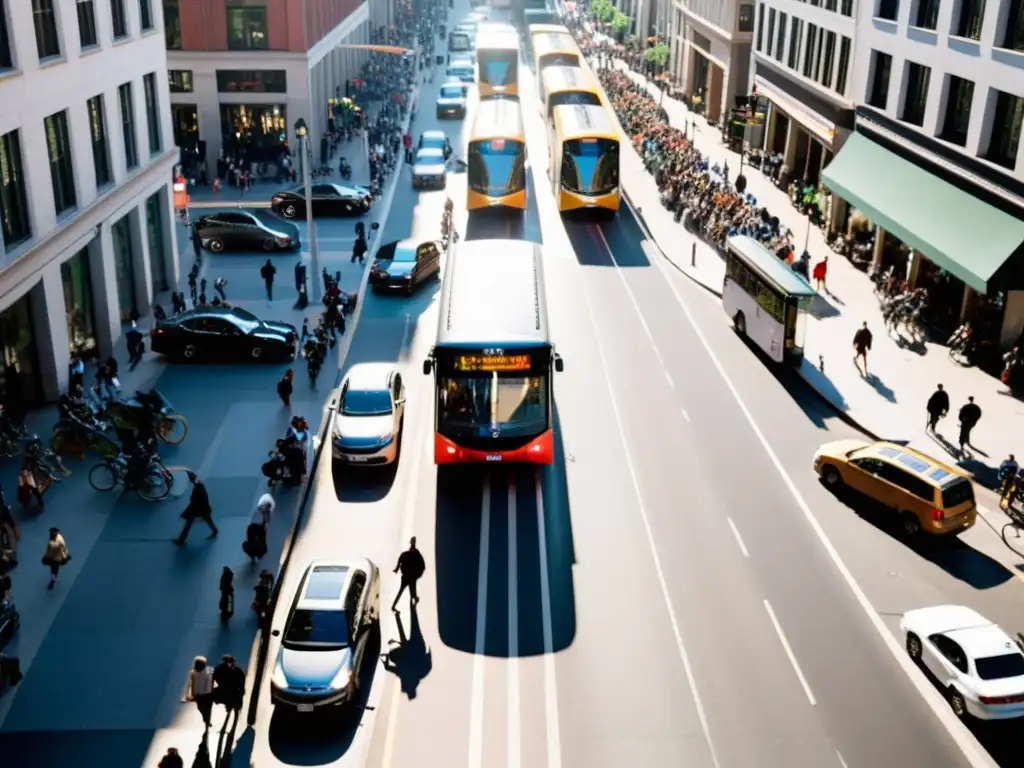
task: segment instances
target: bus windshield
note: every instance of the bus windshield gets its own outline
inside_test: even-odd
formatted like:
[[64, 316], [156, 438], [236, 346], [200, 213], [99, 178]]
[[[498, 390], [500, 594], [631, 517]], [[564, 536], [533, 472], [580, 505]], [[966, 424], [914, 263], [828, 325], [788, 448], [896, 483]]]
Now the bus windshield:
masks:
[[549, 119], [553, 114], [554, 107], [566, 105], [578, 105], [601, 106], [601, 101], [596, 93], [584, 91], [561, 91], [549, 94], [548, 101], [548, 113]]
[[452, 438], [469, 438], [532, 437], [545, 431], [548, 427], [549, 401], [547, 374], [521, 377], [494, 373], [445, 376], [438, 379], [438, 432]]
[[524, 142], [505, 138], [470, 142], [468, 157], [468, 187], [475, 192], [493, 197], [511, 194], [523, 190], [526, 183]]
[[552, 53], [541, 56], [539, 60], [539, 68], [542, 69], [551, 66], [565, 66], [576, 67], [580, 66], [579, 56], [575, 53], [568, 52], [564, 53]]
[[501, 50], [497, 51], [482, 51], [478, 53], [478, 64], [481, 82], [496, 86], [505, 86], [516, 82], [516, 65], [518, 57], [516, 52], [508, 50]]
[[617, 141], [606, 139], [565, 140], [561, 172], [561, 184], [568, 191], [591, 196], [608, 194], [619, 186], [619, 147]]

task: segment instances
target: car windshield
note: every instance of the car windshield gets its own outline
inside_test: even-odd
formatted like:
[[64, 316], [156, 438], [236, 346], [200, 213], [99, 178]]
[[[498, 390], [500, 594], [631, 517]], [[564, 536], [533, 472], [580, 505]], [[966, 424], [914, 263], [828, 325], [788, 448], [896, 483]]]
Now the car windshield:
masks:
[[231, 311], [231, 319], [234, 324], [246, 333], [250, 333], [261, 325], [261, 321], [254, 315], [250, 312], [240, 307], [233, 307]]
[[411, 246], [403, 246], [395, 249], [392, 258], [393, 262], [408, 263], [414, 263], [416, 260], [416, 249]]
[[443, 161], [443, 154], [441, 150], [434, 148], [425, 148], [418, 151], [416, 158], [416, 163], [428, 164], [432, 165], [444, 162]]
[[991, 680], [1011, 678], [1024, 676], [1024, 656], [1020, 653], [1009, 653], [1001, 655], [976, 658], [975, 663], [978, 677], [983, 680]]
[[345, 394], [341, 409], [342, 414], [348, 416], [376, 416], [385, 415], [392, 412], [390, 396], [388, 390], [373, 391], [351, 389]]
[[348, 615], [342, 610], [323, 610], [295, 609], [291, 616], [282, 643], [284, 647], [292, 649], [323, 650], [336, 650], [348, 647], [350, 640]]
[[440, 93], [442, 98], [462, 98], [462, 88], [459, 86], [443, 86]]

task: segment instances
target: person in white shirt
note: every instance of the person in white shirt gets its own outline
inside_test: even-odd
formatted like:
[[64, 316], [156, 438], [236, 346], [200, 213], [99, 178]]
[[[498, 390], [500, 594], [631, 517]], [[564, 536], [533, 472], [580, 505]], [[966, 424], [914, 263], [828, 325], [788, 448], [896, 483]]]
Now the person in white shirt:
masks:
[[213, 671], [208, 665], [205, 657], [197, 656], [194, 661], [193, 668], [189, 676], [187, 700], [194, 701], [203, 719], [205, 725], [208, 729], [211, 725], [213, 701]]
[[269, 493], [265, 493], [260, 498], [250, 518], [246, 533], [246, 540], [243, 545], [243, 551], [250, 557], [253, 564], [267, 553], [267, 529], [276, 506], [274, 499]]
[[258, 524], [266, 528], [269, 524], [276, 507], [276, 503], [272, 495], [268, 493], [264, 493], [258, 501], [255, 509], [250, 520], [250, 524]]

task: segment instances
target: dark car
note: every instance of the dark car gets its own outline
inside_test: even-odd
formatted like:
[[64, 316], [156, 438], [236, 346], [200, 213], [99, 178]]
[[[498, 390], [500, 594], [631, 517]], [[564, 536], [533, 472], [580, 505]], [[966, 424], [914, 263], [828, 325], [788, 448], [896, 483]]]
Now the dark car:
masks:
[[380, 247], [371, 268], [369, 280], [372, 289], [376, 292], [382, 292], [388, 290], [400, 290], [411, 296], [417, 286], [428, 280], [439, 276], [441, 268], [441, 249], [438, 243], [431, 241], [419, 243], [413, 240], [392, 241]]
[[261, 320], [247, 310], [237, 307], [203, 307], [159, 321], [150, 334], [152, 351], [170, 357], [181, 357], [187, 360], [207, 358], [219, 361], [229, 357], [245, 357], [253, 360], [272, 359], [293, 359], [296, 353], [297, 328], [287, 323]]
[[[361, 215], [367, 213], [372, 206], [373, 200], [369, 190], [362, 186], [330, 183], [321, 183], [312, 185], [311, 196], [314, 216], [330, 216]], [[305, 188], [301, 186], [294, 189], [277, 193], [271, 199], [271, 210], [288, 219], [306, 215]]]
[[194, 226], [203, 247], [215, 253], [231, 250], [295, 251], [301, 249], [301, 240], [298, 228], [293, 224], [264, 211], [236, 210], [230, 211], [219, 211], [202, 216], [195, 221]]

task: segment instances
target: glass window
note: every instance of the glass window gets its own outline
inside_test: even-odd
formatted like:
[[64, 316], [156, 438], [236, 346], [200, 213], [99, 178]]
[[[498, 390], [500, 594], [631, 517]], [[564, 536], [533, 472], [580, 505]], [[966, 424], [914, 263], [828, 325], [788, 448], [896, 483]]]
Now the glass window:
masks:
[[756, 49], [761, 52], [763, 45], [764, 20], [765, 14], [765, 6], [761, 3], [758, 7], [758, 21], [757, 32]]
[[193, 72], [190, 70], [168, 70], [168, 75], [169, 89], [171, 93], [192, 93], [194, 88], [193, 79]]
[[778, 31], [775, 46], [774, 56], [777, 61], [782, 62], [784, 53], [786, 38], [786, 31], [787, 13], [780, 13]]
[[769, 7], [767, 37], [767, 55], [772, 55], [774, 41], [775, 39], [776, 10]]
[[44, 118], [44, 125], [50, 166], [55, 208], [58, 215], [76, 206], [76, 199], [70, 141], [68, 131], [66, 110]]
[[0, 1], [0, 70], [13, 68], [14, 64], [12, 53], [11, 42], [8, 29], [6, 11], [4, 7], [4, 3]]
[[163, 0], [163, 7], [165, 30], [165, 38], [166, 48], [170, 50], [179, 50], [182, 48], [180, 19], [179, 8], [179, 0]]
[[118, 86], [118, 92], [122, 125], [122, 132], [125, 150], [126, 168], [131, 169], [136, 167], [139, 163], [134, 123], [134, 109], [131, 82]]
[[32, 10], [38, 56], [41, 61], [50, 58], [60, 56], [61, 52], [54, 7], [54, 0], [32, 0]]
[[41, 402], [43, 397], [39, 373], [38, 356], [32, 331], [31, 291], [0, 314], [0, 353], [2, 357], [0, 373], [0, 392], [6, 405], [18, 409]]
[[546, 374], [522, 377], [506, 376], [493, 373], [474, 376], [461, 375], [439, 378], [437, 395], [438, 431], [451, 437], [480, 438], [489, 441], [504, 437], [508, 438], [534, 436], [543, 432], [548, 426], [549, 401], [548, 394], [549, 383]]
[[392, 413], [392, 404], [388, 390], [373, 391], [348, 389], [344, 395], [341, 405], [341, 414], [348, 416], [377, 416]]
[[111, 14], [113, 37], [115, 40], [127, 36], [128, 32], [127, 20], [124, 3], [124, 0], [110, 0]]
[[899, 0], [879, 0], [876, 17], [892, 21], [897, 21], [899, 12]]
[[156, 192], [146, 200], [146, 219], [153, 295], [170, 289], [170, 283], [167, 272], [167, 263], [164, 250], [165, 244], [162, 225], [163, 219], [161, 203], [161, 192]]
[[227, 8], [227, 15], [228, 49], [233, 50], [268, 50], [268, 37], [266, 7], [247, 6], [241, 7]]
[[978, 677], [984, 680], [1004, 679], [1024, 676], [1024, 655], [1016, 652], [997, 656], [981, 657], [975, 660]]
[[925, 29], [934, 30], [937, 24], [940, 0], [918, 0], [918, 6], [914, 26]]
[[102, 187], [111, 182], [112, 178], [110, 170], [109, 154], [105, 124], [103, 95], [99, 94], [87, 101], [87, 109], [89, 118], [92, 149], [97, 187]]
[[286, 647], [318, 646], [328, 648], [343, 648], [348, 646], [350, 638], [348, 614], [342, 610], [319, 610], [297, 609], [292, 612], [282, 643]]
[[526, 158], [525, 148], [522, 142], [503, 139], [496, 139], [488, 141], [472, 141], [469, 146], [467, 182], [470, 189], [480, 194], [496, 197], [512, 194], [523, 189], [526, 184], [525, 162]]
[[823, 67], [821, 80], [821, 84], [828, 88], [832, 85], [834, 70], [834, 64], [836, 37], [836, 32], [828, 31], [825, 36], [824, 50], [823, 55]]
[[840, 11], [842, 15], [849, 17], [853, 17], [853, 0], [841, 0]]
[[286, 108], [282, 105], [247, 105], [221, 104], [221, 122], [223, 146], [227, 155], [237, 155], [250, 148], [273, 149], [281, 146], [286, 142], [288, 132]]
[[917, 63], [907, 61], [907, 84], [903, 108], [902, 120], [907, 123], [918, 126], [923, 124], [927, 103], [930, 80], [931, 68]]
[[151, 155], [159, 153], [162, 148], [161, 124], [159, 112], [159, 96], [156, 84], [156, 73], [145, 74], [143, 79], [146, 108], [149, 148]]
[[810, 77], [813, 70], [814, 57], [814, 53], [817, 42], [818, 27], [814, 24], [808, 23], [806, 45], [804, 55], [802, 73], [805, 77]]
[[620, 168], [619, 145], [617, 141], [605, 139], [567, 140], [564, 145], [561, 174], [561, 186], [569, 191], [590, 196], [597, 196], [612, 193], [619, 185], [619, 172]]
[[848, 73], [852, 43], [850, 38], [843, 36], [840, 43], [839, 59], [836, 74], [836, 82], [835, 89], [838, 94], [845, 95], [848, 77]]
[[152, 11], [150, 4], [152, 0], [139, 0], [140, 10], [140, 27], [142, 31], [152, 30], [154, 26]]
[[987, 160], [1011, 170], [1015, 168], [1021, 134], [1022, 122], [1024, 122], [1024, 99], [998, 90], [997, 94]]
[[96, 26], [94, 0], [77, 0], [77, 15], [81, 49], [86, 49], [98, 45], [98, 38]]
[[88, 249], [84, 248], [70, 259], [61, 265], [61, 273], [65, 306], [67, 329], [71, 354], [86, 359], [94, 355], [97, 348], [97, 340]]
[[886, 109], [891, 75], [892, 59], [891, 55], [878, 51], [873, 51], [874, 62], [873, 73], [867, 100], [868, 104], [882, 110]]
[[271, 93], [287, 93], [286, 70], [257, 70], [253, 71], [233, 70], [217, 70], [216, 74], [217, 80], [218, 92], [248, 92]]
[[981, 32], [984, 18], [985, 0], [962, 0], [960, 7], [960, 12], [954, 32], [956, 36], [980, 41]]
[[958, 506], [961, 504], [974, 501], [973, 484], [968, 480], [961, 478], [942, 490], [942, 498], [943, 506], [947, 509]]
[[31, 237], [31, 229], [20, 148], [20, 138], [17, 130], [0, 136], [0, 223], [2, 227], [4, 245], [9, 248]]
[[745, 3], [739, 5], [738, 14], [738, 32], [753, 32], [754, 15], [753, 10], [755, 5]]
[[1010, 5], [1007, 14], [1007, 20], [1002, 47], [1006, 49], [1013, 50], [1024, 51], [1024, 0], [1010, 0]]
[[128, 214], [112, 225], [111, 230], [115, 260], [115, 275], [117, 286], [118, 303], [121, 322], [127, 322], [131, 320], [137, 309], [135, 295], [135, 277], [134, 260], [130, 232], [130, 219]]
[[795, 70], [798, 65], [798, 61], [803, 21], [797, 17], [793, 15], [791, 22], [787, 63], [788, 67]]
[[975, 86], [974, 82], [951, 75], [948, 78], [946, 109], [943, 123], [941, 127], [940, 138], [960, 146], [966, 146]]

